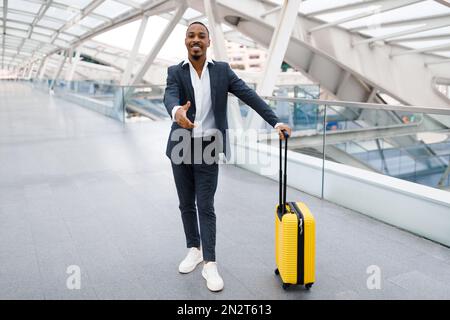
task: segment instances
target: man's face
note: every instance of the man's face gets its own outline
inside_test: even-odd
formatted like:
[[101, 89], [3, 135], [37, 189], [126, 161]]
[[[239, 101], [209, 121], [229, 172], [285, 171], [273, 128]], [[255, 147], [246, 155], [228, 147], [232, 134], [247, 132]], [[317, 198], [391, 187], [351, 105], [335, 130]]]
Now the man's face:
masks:
[[185, 44], [188, 51], [189, 57], [195, 60], [199, 60], [202, 56], [206, 56], [207, 49], [210, 45], [209, 35], [207, 29], [203, 26], [199, 24], [192, 24], [188, 29], [186, 33]]

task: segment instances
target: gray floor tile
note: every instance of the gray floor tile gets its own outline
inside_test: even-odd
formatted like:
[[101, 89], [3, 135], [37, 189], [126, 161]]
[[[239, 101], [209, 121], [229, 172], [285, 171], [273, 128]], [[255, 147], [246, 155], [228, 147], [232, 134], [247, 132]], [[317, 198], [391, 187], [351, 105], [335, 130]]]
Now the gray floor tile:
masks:
[[[180, 275], [176, 269], [186, 253], [185, 241], [170, 164], [164, 153], [170, 122], [121, 123], [63, 100], [33, 91], [24, 84], [8, 83], [0, 87], [0, 98], [9, 102], [0, 106], [0, 299], [260, 299], [450, 299], [450, 249], [347, 209], [288, 187], [289, 199], [305, 201], [316, 217], [317, 231], [316, 282], [310, 291], [296, 286], [283, 291], [279, 277], [274, 275], [274, 209], [277, 202], [278, 185], [274, 181], [230, 165], [222, 165], [219, 170], [219, 183], [215, 201], [217, 220], [217, 253], [219, 269], [225, 281], [225, 291], [218, 293], [210, 293], [201, 274], [201, 265], [190, 275]], [[69, 290], [66, 285], [68, 265], [80, 266], [82, 290]], [[381, 289], [367, 289], [367, 268], [375, 264], [381, 269]]]

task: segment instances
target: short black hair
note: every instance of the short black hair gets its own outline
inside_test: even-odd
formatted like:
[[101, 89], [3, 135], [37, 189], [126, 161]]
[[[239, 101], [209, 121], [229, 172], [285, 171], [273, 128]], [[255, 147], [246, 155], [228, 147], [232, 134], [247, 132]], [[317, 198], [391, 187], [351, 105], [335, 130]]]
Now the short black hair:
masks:
[[195, 24], [198, 24], [204, 26], [206, 28], [208, 35], [209, 38], [209, 30], [207, 26], [203, 23], [199, 21], [195, 21], [191, 23], [190, 23], [188, 27], [189, 30], [189, 27]]

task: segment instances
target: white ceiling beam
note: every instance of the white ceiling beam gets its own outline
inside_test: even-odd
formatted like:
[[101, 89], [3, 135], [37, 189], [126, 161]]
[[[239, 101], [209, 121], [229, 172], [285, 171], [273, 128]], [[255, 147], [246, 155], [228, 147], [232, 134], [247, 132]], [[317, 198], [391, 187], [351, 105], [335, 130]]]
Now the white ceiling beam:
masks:
[[114, 1], [125, 5], [131, 7], [135, 9], [137, 9], [141, 10], [142, 8], [142, 6], [138, 3], [135, 2], [131, 0], [114, 0]]
[[208, 20], [209, 29], [211, 34], [210, 35], [213, 42], [214, 55], [217, 60], [228, 61], [227, 49], [226, 49], [224, 36], [223, 31], [221, 27], [220, 21], [215, 13], [217, 10], [217, 5], [216, 0], [204, 0], [203, 2], [205, 10]]
[[449, 0], [434, 0], [445, 6], [450, 7], [450, 4]]
[[[10, 13], [21, 15], [23, 15], [34, 19], [36, 16], [37, 15], [26, 11], [25, 11], [14, 9], [9, 8], [8, 11]], [[67, 21], [65, 20], [54, 17], [49, 16], [45, 16], [44, 18], [50, 21], [52, 21], [56, 23], [64, 23]]]
[[[31, 24], [21, 21], [12, 19], [8, 19], [5, 21], [10, 22], [17, 24], [22, 25], [28, 28], [30, 25]], [[39, 25], [40, 26], [36, 26], [38, 27], [52, 32], [54, 32], [58, 30], [48, 27]], [[25, 28], [23, 31], [27, 31]]]
[[186, 2], [184, 0], [181, 5], [179, 5], [175, 14], [173, 18], [164, 29], [156, 42], [149, 53], [146, 57], [144, 62], [136, 74], [133, 78], [131, 82], [132, 85], [135, 85], [141, 82], [144, 76], [154, 61], [157, 55], [168, 38], [176, 26], [183, 15], [187, 8]]
[[424, 25], [425, 26], [416, 27], [406, 30], [398, 32], [390, 33], [384, 35], [373, 37], [363, 40], [354, 42], [352, 45], [370, 44], [374, 42], [379, 41], [395, 38], [416, 33], [422, 32], [435, 29], [446, 27], [450, 25], [450, 15], [449, 17], [441, 19], [432, 23]]
[[391, 54], [390, 53], [390, 57], [394, 57], [412, 54], [417, 53], [421, 53], [435, 51], [450, 50], [450, 43], [446, 43], [446, 44], [428, 47], [416, 49], [408, 50], [406, 50], [399, 52]]
[[[82, 48], [78, 48], [77, 47], [75, 56], [70, 63], [71, 63], [70, 67], [67, 72], [66, 76], [66, 80], [68, 81], [72, 81], [73, 79], [73, 77], [79, 62], [80, 62], [81, 58], [80, 57], [80, 49]], [[72, 56], [69, 57], [72, 58]]]
[[369, 6], [368, 5], [367, 10], [363, 11], [363, 12], [340, 19], [314, 27], [308, 30], [309, 33], [325, 29], [331, 27], [363, 18], [386, 12], [407, 6], [424, 1], [422, 0], [384, 0], [375, 5]]
[[425, 36], [412, 37], [397, 39], [389, 41], [387, 42], [390, 44], [400, 44], [403, 42], [419, 42], [430, 41], [443, 40], [447, 40], [447, 38], [450, 42], [450, 33], [446, 33], [448, 34], [435, 35]]
[[[66, 10], [79, 13], [78, 14], [78, 15], [82, 13], [82, 9], [72, 6], [66, 4], [58, 3], [54, 2], [51, 6], [59, 9]], [[95, 13], [91, 12], [88, 16], [102, 21], [110, 21], [112, 20], [108, 17]]]
[[113, 19], [110, 18], [96, 13], [91, 12], [88, 16], [92, 18], [106, 22], [109, 22], [113, 20]]
[[433, 65], [443, 64], [450, 63], [450, 58], [448, 59], [444, 59], [440, 61], [438, 61], [426, 62], [425, 65], [427, 67]]
[[[216, 0], [204, 0], [203, 2], [205, 13], [207, 17], [210, 34], [213, 44], [214, 55], [217, 60], [229, 62], [227, 51], [224, 35], [220, 20], [217, 13], [218, 11], [217, 4]], [[236, 97], [232, 97], [229, 101], [228, 108], [230, 124], [230, 128], [242, 129], [242, 122], [243, 122], [240, 110], [238, 101]]]
[[[262, 96], [271, 96], [273, 92], [276, 83], [276, 79], [285, 56], [297, 19], [299, 7], [302, 0], [284, 0], [284, 2], [280, 13], [278, 16], [276, 25], [270, 41], [267, 60], [265, 61], [262, 73], [262, 77], [257, 86], [257, 93]], [[258, 129], [263, 125], [263, 120], [253, 109], [248, 117], [248, 122], [249, 128]]]
[[[160, 17], [170, 21], [173, 18], [174, 14], [169, 12], [165, 12], [158, 15]], [[181, 18], [178, 23], [181, 25], [186, 26], [188, 26], [190, 23], [190, 21], [196, 21], [194, 20], [187, 20], [183, 18]], [[195, 19], [194, 17], [193, 19]]]
[[[312, 12], [306, 15], [308, 17], [334, 13], [362, 8], [367, 7], [371, 5], [375, 5], [381, 0], [372, 0], [368, 1], [364, 1], [338, 6], [327, 8], [325, 9]], [[336, 1], [334, 2], [338, 3], [340, 2]]]
[[[58, 29], [57, 34], [66, 30], [75, 25], [80, 26], [79, 21], [80, 21], [87, 16], [104, 2], [106, 0], [94, 0], [87, 6], [78, 14], [73, 18], [69, 21], [66, 22], [62, 27]], [[52, 43], [54, 42], [57, 36], [56, 35], [51, 42]], [[89, 30], [91, 30], [90, 27]]]
[[225, 35], [226, 40], [234, 42], [253, 48], [258, 48], [258, 43], [254, 40], [243, 35], [238, 31], [234, 29], [224, 32], [224, 37]]
[[438, 22], [450, 17], [449, 13], [442, 15], [438, 15], [419, 18], [407, 19], [399, 20], [388, 22], [383, 23], [365, 24], [361, 26], [353, 28], [349, 28], [348, 31], [352, 32], [356, 32], [365, 30], [370, 29], [378, 29], [392, 27], [414, 26], [433, 23]]
[[[94, 28], [88, 33], [80, 37], [76, 42], [72, 42], [72, 45], [77, 46], [83, 42], [99, 34], [116, 28], [141, 18], [142, 14], [152, 15], [155, 14], [160, 14], [171, 10], [180, 3], [168, 0], [156, 0], [147, 5], [140, 11], [130, 12], [120, 16], [112, 20], [108, 23]], [[165, 4], [171, 4], [168, 6], [164, 7]]]
[[58, 80], [63, 69], [68, 56], [68, 52], [66, 50], [64, 53], [63, 51], [63, 56], [60, 64], [57, 69], [53, 79], [49, 87], [49, 90], [53, 90], [56, 80]]
[[143, 37], [147, 24], [149, 17], [148, 17], [144, 15], [141, 21], [141, 23], [138, 31], [135, 37], [134, 43], [128, 59], [127, 64], [123, 73], [121, 81], [121, 85], [129, 85], [133, 68], [136, 62], [136, 60]]
[[50, 7], [53, 1], [54, 0], [50, 0], [45, 4], [43, 4], [38, 12], [38, 13], [31, 25], [29, 29], [27, 38], [30, 38], [32, 32], [37, 23], [39, 22], [46, 12]]
[[260, 15], [261, 18], [265, 18], [266, 16], [279, 11], [282, 9], [282, 6], [276, 6], [276, 7], [269, 10]]
[[20, 54], [26, 39], [30, 39], [31, 35], [33, 32], [33, 30], [36, 25], [44, 15], [49, 8], [53, 1], [54, 0], [50, 0], [46, 2], [48, 3], [42, 4], [42, 5], [32, 23], [29, 27], [28, 32], [26, 38], [23, 39], [21, 44], [19, 46], [18, 50], [18, 54]]

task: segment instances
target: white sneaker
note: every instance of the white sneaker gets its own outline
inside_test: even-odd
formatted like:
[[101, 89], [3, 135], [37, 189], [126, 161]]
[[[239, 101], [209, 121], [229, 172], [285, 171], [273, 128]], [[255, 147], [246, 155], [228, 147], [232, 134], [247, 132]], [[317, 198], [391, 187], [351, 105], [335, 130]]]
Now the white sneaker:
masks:
[[204, 265], [202, 272], [202, 275], [207, 282], [207, 285], [208, 289], [214, 292], [223, 290], [224, 284], [223, 280], [219, 274], [218, 271], [216, 262], [209, 262]]
[[185, 273], [189, 273], [193, 271], [197, 265], [203, 261], [202, 251], [194, 247], [193, 247], [191, 248], [190, 248], [188, 253], [184, 260], [180, 263], [179, 268], [179, 272], [185, 274]]

